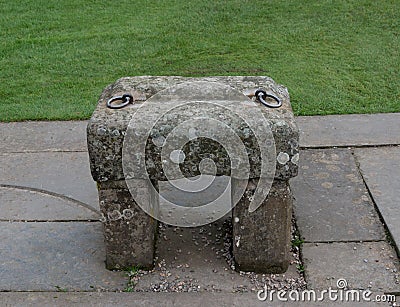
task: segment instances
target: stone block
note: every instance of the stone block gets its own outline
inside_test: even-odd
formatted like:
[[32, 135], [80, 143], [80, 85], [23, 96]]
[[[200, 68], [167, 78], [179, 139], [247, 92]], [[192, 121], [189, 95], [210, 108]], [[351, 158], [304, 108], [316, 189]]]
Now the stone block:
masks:
[[[148, 269], [153, 267], [153, 263], [155, 243], [155, 239], [157, 228], [157, 221], [147, 214], [140, 208], [132, 197], [124, 182], [111, 182], [99, 184], [99, 198], [105, 238], [106, 252], [106, 265], [108, 269], [120, 269], [134, 266]], [[146, 188], [147, 183], [142, 179], [143, 198], [146, 198], [149, 204], [155, 204], [157, 201], [149, 188]]]
[[[263, 116], [268, 123], [275, 143], [276, 159], [276, 166], [275, 179], [284, 180], [297, 175], [298, 151], [298, 143], [299, 135], [290, 104], [289, 95], [286, 88], [277, 84], [270, 77], [217, 77], [195, 78], [173, 77], [130, 77], [120, 79], [105, 89], [99, 99], [98, 105], [88, 125], [87, 136], [92, 176], [98, 182], [113, 180], [121, 180], [125, 178], [122, 163], [122, 150], [128, 125], [132, 117], [143, 104], [145, 100], [151, 100], [153, 107], [148, 115], [138, 119], [145, 124], [155, 117], [153, 113], [162, 116], [166, 106], [171, 100], [187, 102], [201, 100], [225, 102], [227, 106], [236, 111], [228, 111], [223, 120], [231, 124], [236, 134], [240, 137], [250, 156], [255, 156], [259, 150], [258, 145], [265, 146], [256, 142], [254, 136], [249, 137], [244, 122], [233, 115], [251, 115], [255, 112]], [[148, 173], [154, 180], [166, 180], [161, 167], [161, 161], [158, 156], [160, 149], [154, 146], [153, 138], [164, 137], [183, 120], [195, 117], [197, 110], [202, 116], [201, 111], [206, 112], [207, 117], [220, 119], [220, 110], [214, 108], [198, 110], [194, 107], [187, 106], [191, 111], [181, 109], [183, 111], [165, 118], [158, 126], [153, 127], [146, 148]], [[246, 95], [251, 95], [259, 87], [279, 97], [282, 101], [282, 107], [274, 109], [265, 107], [259, 103], [252, 103]], [[134, 104], [122, 109], [115, 110], [107, 108], [106, 103], [110, 98], [125, 93], [131, 94], [135, 100]], [[197, 176], [198, 170], [194, 171], [191, 164], [198, 155], [193, 154], [186, 158], [187, 168], [183, 167], [184, 175]], [[218, 175], [229, 175], [229, 159], [218, 159], [217, 165]], [[250, 179], [259, 177], [260, 160], [251, 162]], [[183, 85], [188, 82], [203, 82], [197, 89], [193, 84], [187, 87]], [[225, 154], [221, 148], [213, 148], [219, 158]], [[134, 176], [140, 176], [143, 172], [138, 170]], [[147, 133], [150, 131], [139, 131], [139, 133]], [[174, 88], [168, 92], [169, 86]], [[199, 146], [204, 147], [205, 143]], [[195, 145], [191, 148], [199, 147]]]
[[[226, 209], [221, 216], [230, 211], [233, 202], [239, 201], [233, 212], [234, 256], [240, 270], [268, 273], [281, 273], [287, 270], [289, 263], [292, 199], [288, 179], [297, 175], [299, 155], [299, 135], [290, 104], [288, 90], [267, 77], [218, 77], [196, 78], [172, 77], [134, 77], [121, 79], [104, 90], [87, 128], [87, 137], [92, 177], [98, 182], [100, 205], [103, 216], [108, 268], [121, 268], [134, 265], [150, 269], [153, 263], [156, 222], [152, 217], [159, 218], [161, 213], [157, 192], [160, 181], [172, 181], [204, 175], [219, 176], [229, 176], [232, 182], [231, 201], [221, 203]], [[262, 89], [283, 103], [280, 108], [269, 108], [254, 100], [256, 89]], [[121, 109], [111, 109], [106, 106], [112, 97], [130, 94], [134, 102]], [[206, 222], [212, 222], [218, 210], [207, 203], [204, 207], [210, 208], [211, 215], [205, 217]], [[180, 217], [177, 210], [171, 211]]]
[[[233, 208], [233, 253], [238, 269], [242, 271], [253, 271], [261, 273], [282, 273], [286, 271], [288, 267], [290, 259], [291, 237], [292, 197], [289, 185], [287, 181], [274, 181], [268, 196], [261, 206], [255, 212], [249, 212], [248, 207], [256, 186], [256, 180], [253, 179], [249, 181], [246, 191], [237, 205]], [[238, 182], [233, 181], [233, 193]]]

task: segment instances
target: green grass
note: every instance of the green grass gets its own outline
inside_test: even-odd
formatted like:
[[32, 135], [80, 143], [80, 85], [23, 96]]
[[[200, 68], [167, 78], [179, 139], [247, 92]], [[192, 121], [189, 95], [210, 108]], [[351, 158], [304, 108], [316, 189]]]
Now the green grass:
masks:
[[139, 273], [140, 269], [140, 267], [132, 266], [124, 269], [127, 273], [127, 277], [128, 275], [129, 279], [125, 288], [123, 291], [126, 292], [133, 292], [135, 288], [136, 284], [135, 283], [135, 276]]
[[301, 240], [297, 235], [292, 241], [292, 246], [295, 247], [299, 247], [305, 242], [302, 238]]
[[223, 75], [267, 75], [289, 88], [292, 104], [296, 114], [306, 115], [356, 113], [400, 112], [400, 38], [400, 0], [318, 0], [312, 1], [222, 0], [122, 0], [116, 1], [84, 0], [20, 0], [16, 1], [0, 0], [0, 121], [75, 119], [89, 118], [103, 88], [122, 76], [147, 75], [173, 75], [196, 76]]

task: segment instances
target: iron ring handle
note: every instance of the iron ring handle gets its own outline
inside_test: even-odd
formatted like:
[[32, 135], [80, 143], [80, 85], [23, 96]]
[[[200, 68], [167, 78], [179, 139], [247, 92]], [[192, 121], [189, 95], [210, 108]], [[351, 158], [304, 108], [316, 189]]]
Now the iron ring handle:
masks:
[[[255, 93], [256, 98], [264, 105], [271, 108], [278, 108], [282, 106], [282, 101], [276, 96], [271, 94], [267, 94], [264, 90], [257, 90]], [[269, 97], [276, 101], [276, 104], [271, 104], [266, 101], [265, 102], [266, 97]]]
[[[123, 108], [133, 101], [133, 97], [132, 96], [128, 94], [125, 94], [121, 96], [115, 96], [111, 98], [107, 101], [107, 107], [111, 109], [119, 109]], [[122, 103], [118, 104], [114, 104], [112, 103], [116, 101], [123, 101]]]

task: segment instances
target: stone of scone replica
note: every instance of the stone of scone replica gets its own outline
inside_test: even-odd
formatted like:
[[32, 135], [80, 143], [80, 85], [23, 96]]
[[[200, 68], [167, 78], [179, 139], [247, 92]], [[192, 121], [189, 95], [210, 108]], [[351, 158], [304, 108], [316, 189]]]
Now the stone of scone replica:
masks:
[[[299, 136], [286, 88], [277, 84], [269, 77], [207, 77], [199, 78], [143, 76], [121, 78], [104, 90], [87, 128], [87, 138], [92, 176], [98, 184], [100, 207], [102, 212], [106, 247], [106, 264], [109, 269], [136, 266], [151, 268], [153, 263], [157, 224], [159, 206], [157, 193], [158, 181], [192, 177], [207, 173], [218, 176], [231, 176], [232, 198], [239, 200], [232, 212], [233, 236], [233, 255], [238, 268], [243, 271], [252, 271], [270, 273], [283, 273], [290, 263], [292, 196], [288, 180], [297, 175], [299, 156], [298, 140]], [[188, 130], [187, 143], [182, 149], [183, 158], [176, 161], [161, 159], [164, 143], [182, 122]], [[227, 149], [212, 140], [213, 131], [220, 130], [217, 121], [226, 122], [242, 145], [244, 151], [247, 159], [229, 155]], [[269, 108], [248, 98], [257, 89], [262, 89], [280, 99], [283, 105], [279, 108]], [[265, 176], [269, 185], [264, 188], [269, 193], [255, 211], [248, 210], [258, 182], [263, 182]], [[108, 99], [125, 94], [132, 95], [134, 102], [123, 109], [111, 109], [106, 106]], [[207, 121], [207, 129], [210, 133], [210, 139], [196, 135], [198, 120], [206, 118], [216, 119]], [[257, 123], [257, 116], [262, 116], [270, 127], [263, 132], [252, 131], [250, 122]], [[129, 130], [132, 117], [148, 101], [149, 112], [142, 112], [140, 117], [136, 116], [133, 131]], [[205, 157], [214, 161], [214, 168], [200, 170], [199, 164]], [[236, 144], [227, 136], [221, 135], [221, 144]], [[208, 107], [196, 108], [196, 100], [210, 102]], [[139, 199], [132, 197], [130, 180], [134, 180], [134, 188]], [[179, 163], [178, 172], [166, 172], [175, 163]], [[132, 154], [132, 161], [124, 161], [124, 151]], [[179, 107], [170, 112], [171, 102]], [[237, 196], [240, 186], [246, 190]], [[143, 152], [136, 149], [143, 144]], [[142, 211], [143, 204], [148, 210]]]

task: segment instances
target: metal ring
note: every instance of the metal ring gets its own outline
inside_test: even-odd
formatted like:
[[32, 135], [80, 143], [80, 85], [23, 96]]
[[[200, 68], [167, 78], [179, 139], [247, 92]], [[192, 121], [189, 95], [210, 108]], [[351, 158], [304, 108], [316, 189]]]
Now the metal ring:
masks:
[[[255, 93], [256, 98], [264, 105], [271, 108], [278, 108], [282, 106], [282, 101], [276, 96], [271, 94], [267, 94], [264, 90], [257, 90]], [[265, 100], [266, 97], [270, 97], [271, 98], [277, 102], [276, 104], [271, 104], [266, 101]]]
[[[108, 100], [107, 103], [107, 107], [111, 109], [119, 109], [123, 108], [133, 101], [133, 97], [132, 96], [128, 94], [125, 94], [121, 96], [115, 96]], [[122, 103], [118, 104], [114, 104], [112, 103], [116, 101], [123, 101]]]

